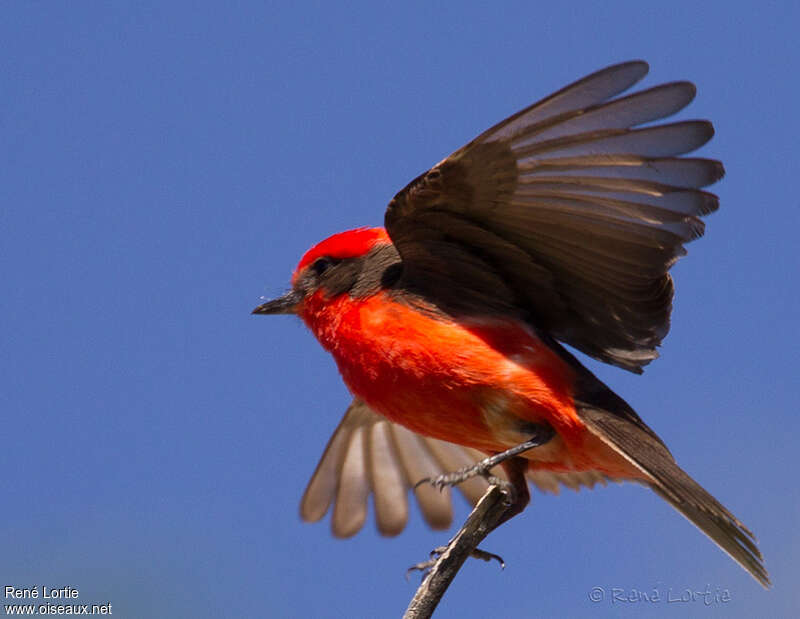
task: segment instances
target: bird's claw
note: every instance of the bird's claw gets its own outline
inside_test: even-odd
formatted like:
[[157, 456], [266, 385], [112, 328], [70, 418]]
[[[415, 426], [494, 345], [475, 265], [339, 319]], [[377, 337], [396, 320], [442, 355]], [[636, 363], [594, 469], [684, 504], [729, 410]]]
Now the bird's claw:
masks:
[[406, 572], [406, 580], [408, 580], [410, 575], [413, 571], [419, 571], [423, 573], [423, 577], [435, 565], [441, 555], [448, 549], [445, 545], [434, 549], [430, 552], [428, 561], [418, 563], [408, 568]]
[[[429, 560], [412, 565], [406, 572], [406, 580], [408, 580], [411, 573], [415, 571], [423, 572], [423, 576], [427, 575], [429, 570], [434, 567], [440, 558], [446, 551], [448, 547], [438, 547], [431, 551]], [[505, 568], [505, 563], [502, 557], [499, 555], [485, 551], [479, 548], [475, 548], [469, 556], [488, 562], [495, 560], [500, 564], [501, 570]]]
[[499, 487], [505, 494], [513, 498], [514, 491], [513, 484], [490, 473], [490, 467], [484, 466], [479, 462], [474, 465], [463, 468], [453, 472], [441, 474], [435, 477], [427, 477], [420, 480], [414, 485], [414, 490], [426, 482], [441, 491], [446, 487], [452, 487], [477, 476], [483, 477], [489, 484]]
[[505, 563], [502, 557], [499, 555], [492, 553], [476, 548], [471, 554], [472, 558], [480, 559], [487, 562], [491, 562], [492, 560], [496, 560], [500, 565], [502, 571], [505, 567]]

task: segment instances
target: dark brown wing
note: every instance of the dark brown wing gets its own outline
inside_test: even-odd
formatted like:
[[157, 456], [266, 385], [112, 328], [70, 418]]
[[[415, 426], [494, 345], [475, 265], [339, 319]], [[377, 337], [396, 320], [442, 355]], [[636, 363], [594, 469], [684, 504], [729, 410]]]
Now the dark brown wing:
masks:
[[715, 160], [677, 157], [701, 146], [713, 136], [713, 127], [705, 120], [632, 128], [673, 114], [691, 102], [696, 90], [690, 82], [674, 82], [608, 101], [643, 78], [649, 68], [645, 62], [635, 61], [606, 68], [583, 79], [499, 123], [413, 181], [390, 202], [384, 223], [404, 262], [402, 284], [448, 312], [459, 314], [501, 313], [521, 316], [552, 336], [596, 358], [636, 372], [657, 356], [656, 348], [668, 331], [674, 285], [667, 271], [685, 251], [682, 244], [702, 235], [704, 227], [700, 217], [718, 208], [717, 197], [699, 189], [723, 177], [723, 167]]
[[[479, 451], [417, 434], [387, 420], [373, 411], [359, 399], [354, 399], [334, 433], [309, 483], [301, 502], [301, 517], [307, 521], [319, 521], [333, 505], [332, 530], [336, 537], [349, 537], [358, 532], [366, 521], [369, 495], [373, 493], [376, 520], [379, 531], [384, 535], [398, 535], [404, 528], [408, 518], [408, 493], [419, 480], [471, 465], [487, 455]], [[434, 529], [448, 528], [452, 522], [452, 499], [449, 487], [439, 491], [426, 483], [413, 490], [426, 522]], [[576, 490], [583, 486], [593, 487], [597, 483], [604, 484], [610, 479], [597, 472], [567, 473], [537, 472], [528, 472], [528, 479], [543, 491], [558, 493], [560, 484]], [[487, 488], [486, 481], [479, 477], [461, 483], [458, 488], [472, 505], [476, 504]], [[501, 467], [492, 472], [505, 478]]]

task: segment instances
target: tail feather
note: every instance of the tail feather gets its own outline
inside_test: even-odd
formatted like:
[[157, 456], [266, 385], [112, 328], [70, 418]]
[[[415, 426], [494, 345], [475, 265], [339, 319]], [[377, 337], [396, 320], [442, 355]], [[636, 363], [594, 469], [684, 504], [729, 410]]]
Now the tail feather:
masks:
[[679, 467], [665, 446], [655, 437], [624, 418], [604, 410], [592, 408], [581, 409], [581, 416], [593, 433], [649, 477], [649, 486], [703, 532], [767, 589], [771, 583], [753, 533], [746, 527], [726, 508]]

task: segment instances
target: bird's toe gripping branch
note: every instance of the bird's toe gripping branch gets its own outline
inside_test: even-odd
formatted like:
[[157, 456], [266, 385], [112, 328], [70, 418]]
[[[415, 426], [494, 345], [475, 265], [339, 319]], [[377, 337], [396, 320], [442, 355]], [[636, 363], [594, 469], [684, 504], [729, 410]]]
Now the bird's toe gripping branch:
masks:
[[442, 474], [432, 478], [424, 478], [415, 484], [415, 488], [424, 483], [429, 483], [440, 490], [445, 487], [457, 485], [476, 476], [481, 476], [491, 485], [497, 486], [507, 495], [509, 504], [516, 503], [521, 489], [520, 481], [524, 488], [523, 493], [527, 494], [527, 487], [523, 475], [522, 479], [514, 479], [520, 475], [509, 474], [511, 481], [507, 481], [491, 474], [491, 469], [502, 464], [508, 473], [514, 458], [529, 450], [542, 445], [549, 441], [555, 433], [549, 425], [537, 424], [535, 433], [530, 439], [507, 450], [493, 455], [456, 471]]
[[[424, 575], [437, 564], [442, 556], [448, 551], [449, 545], [438, 547], [431, 551], [429, 560], [418, 563], [408, 568], [406, 575], [407, 580], [412, 572], [417, 571], [421, 571]], [[479, 548], [474, 548], [468, 556], [488, 562], [495, 560], [500, 564], [501, 569], [505, 569], [505, 563], [502, 557], [499, 555], [485, 551]]]
[[[501, 556], [477, 548], [477, 543], [496, 527], [522, 511], [527, 504], [530, 497], [525, 476], [528, 462], [519, 456], [523, 453], [548, 442], [554, 434], [554, 430], [548, 425], [537, 425], [532, 438], [505, 451], [486, 458], [471, 466], [432, 478], [426, 478], [417, 483], [415, 487], [427, 482], [440, 489], [456, 485], [476, 476], [482, 476], [493, 486], [497, 487], [506, 498], [490, 518], [481, 505], [493, 489], [488, 492], [471, 513], [468, 520], [456, 536], [445, 546], [436, 548], [431, 552], [429, 560], [417, 564], [408, 569], [406, 576], [418, 570], [428, 574], [442, 563], [457, 545], [462, 545], [465, 552], [461, 561], [468, 556], [486, 561], [497, 560], [504, 569], [505, 563]], [[490, 474], [490, 470], [501, 464], [510, 479], [507, 481]], [[463, 543], [464, 534], [471, 531], [474, 544]]]

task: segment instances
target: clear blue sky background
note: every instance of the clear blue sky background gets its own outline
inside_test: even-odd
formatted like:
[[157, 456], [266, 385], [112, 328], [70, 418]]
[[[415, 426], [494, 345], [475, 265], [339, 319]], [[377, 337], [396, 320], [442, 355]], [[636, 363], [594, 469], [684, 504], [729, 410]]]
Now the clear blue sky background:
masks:
[[[700, 93], [683, 117], [711, 118], [718, 134], [701, 154], [724, 160], [728, 175], [716, 188], [723, 205], [708, 221], [707, 235], [674, 270], [678, 288], [672, 330], [657, 361], [640, 377], [591, 364], [664, 438], [682, 465], [756, 531], [776, 586], [767, 593], [681, 517], [644, 488], [625, 486], [534, 498], [530, 509], [487, 539], [486, 547], [505, 556], [506, 571], [475, 561], [465, 567], [440, 607], [439, 617], [796, 617], [800, 545], [798, 486], [798, 277], [800, 89], [797, 3], [691, 2], [658, 3], [362, 3], [339, 9], [338, 3], [6, 2], [0, 21], [0, 260], [2, 279], [0, 586], [76, 586], [83, 602], [110, 601], [118, 617], [399, 617], [416, 587], [404, 579], [405, 570], [448, 536], [426, 531], [416, 510], [406, 533], [389, 541], [378, 536], [371, 521], [359, 536], [343, 542], [330, 537], [328, 523], [301, 524], [297, 504], [324, 445], [349, 399], [332, 362], [295, 318], [249, 316], [261, 296], [282, 293], [300, 253], [336, 230], [382, 223], [384, 205], [406, 182], [498, 120], [566, 83], [613, 62], [644, 57], [653, 67], [646, 84], [690, 78]], [[711, 586], [732, 596], [724, 605], [590, 602], [592, 587], [681, 592]]]

